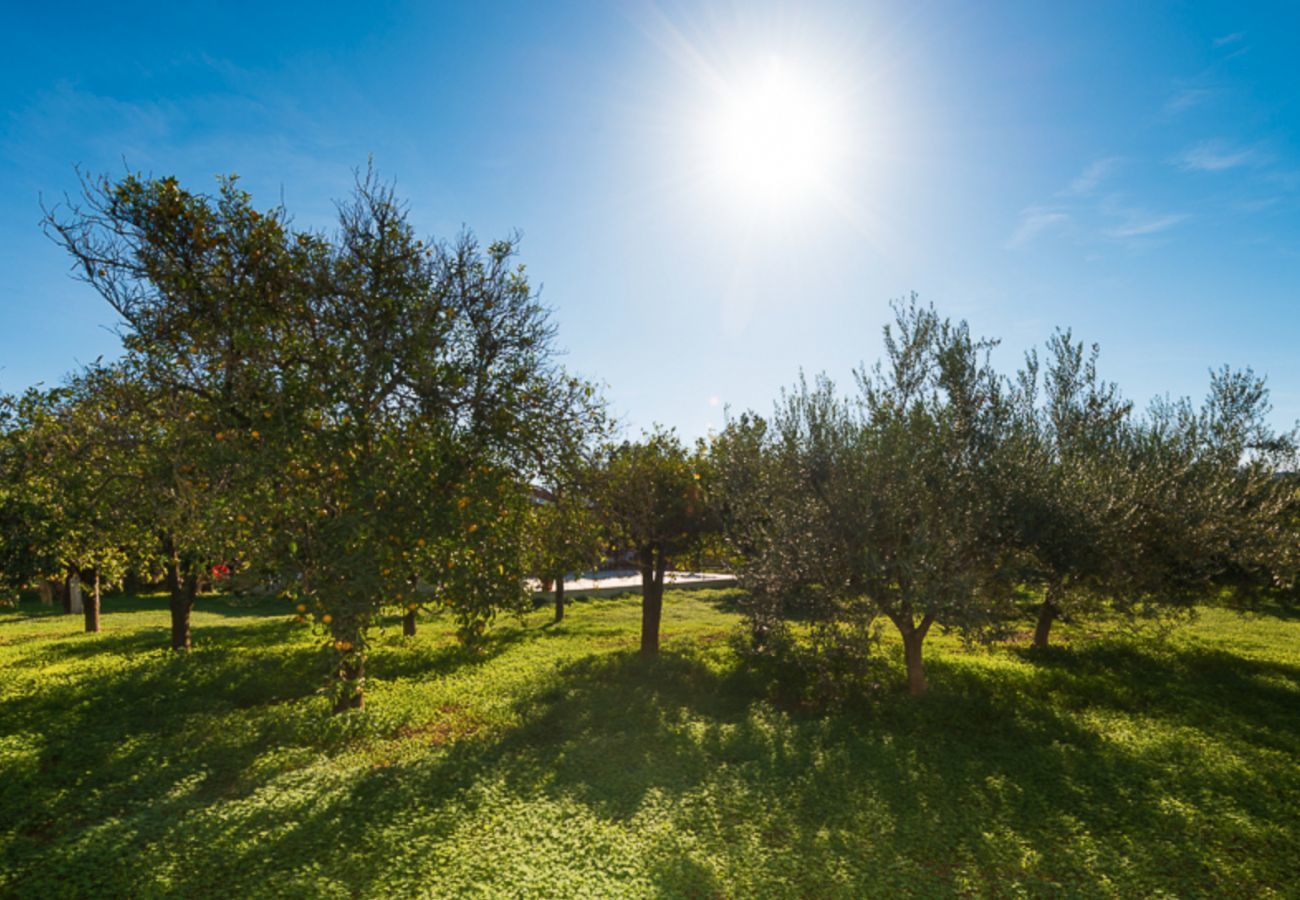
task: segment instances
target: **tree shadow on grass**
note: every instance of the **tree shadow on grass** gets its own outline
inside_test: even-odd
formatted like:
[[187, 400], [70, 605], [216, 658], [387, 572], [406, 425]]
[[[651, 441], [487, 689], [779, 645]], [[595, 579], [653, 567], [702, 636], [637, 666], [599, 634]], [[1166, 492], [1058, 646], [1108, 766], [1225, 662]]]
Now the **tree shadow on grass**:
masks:
[[745, 603], [749, 598], [749, 593], [738, 586], [720, 587], [714, 587], [707, 584], [678, 588], [669, 588], [669, 590], [682, 593], [690, 597], [694, 601], [706, 604], [719, 611], [734, 614], [739, 614], [743, 611]]
[[1281, 599], [1264, 601], [1256, 605], [1238, 609], [1227, 607], [1245, 618], [1254, 620], [1269, 619], [1281, 621], [1300, 621], [1300, 598], [1293, 599]]
[[[321, 691], [327, 657], [318, 646], [290, 639], [302, 627], [277, 619], [231, 629], [214, 625], [210, 639], [196, 628], [196, 649], [182, 656], [155, 646], [152, 632], [89, 636], [86, 641], [53, 643], [23, 662], [41, 672], [74, 661], [33, 692], [9, 697], [0, 713], [0, 734], [14, 742], [0, 747], [22, 755], [0, 756], [0, 894], [23, 883], [40, 884], [48, 872], [59, 874], [59, 858], [89, 879], [73, 893], [134, 894], [151, 884], [158, 873], [142, 868], [140, 849], [176, 837], [179, 821], [196, 810], [236, 803], [278, 777], [363, 741], [385, 737], [395, 723], [368, 713], [334, 718]], [[445, 676], [466, 665], [481, 665], [524, 638], [507, 632], [492, 636], [476, 654], [454, 647], [381, 649], [371, 660], [374, 680]], [[77, 843], [94, 832], [94, 847]], [[206, 881], [191, 886], [204, 894]]]
[[[1212, 765], [1175, 741], [1142, 746], [1111, 739], [1059, 707], [1035, 673], [998, 678], [969, 664], [934, 662], [932, 695], [917, 702], [894, 694], [875, 704], [871, 716], [791, 717], [755, 700], [744, 674], [719, 671], [684, 654], [648, 661], [622, 654], [564, 665], [542, 691], [520, 704], [521, 726], [487, 740], [468, 740], [437, 748], [415, 761], [362, 774], [333, 804], [302, 811], [292, 839], [297, 847], [324, 841], [360, 849], [337, 874], [354, 892], [378, 892], [389, 874], [380, 847], [405, 840], [438, 841], [504, 795], [482, 785], [499, 784], [507, 797], [575, 804], [597, 819], [632, 826], [639, 816], [668, 817], [672, 831], [706, 847], [708, 866], [680, 841], [665, 839], [656, 853], [655, 877], [667, 895], [722, 893], [817, 895], [1003, 893], [1016, 883], [1031, 893], [1126, 892], [1155, 887], [1185, 895], [1279, 885], [1269, 847], [1295, 818], [1269, 774]], [[1191, 673], [1206, 689], [1222, 675], [1212, 667]], [[1128, 712], [1103, 693], [1088, 701], [1111, 712]], [[1212, 821], [1230, 809], [1232, 819]]]
[[[133, 675], [115, 686], [158, 710], [119, 728], [108, 710], [77, 711], [60, 746], [66, 754], [88, 749], [74, 735], [107, 731], [128, 746], [111, 760], [112, 777], [94, 847], [64, 848], [59, 859], [85, 868], [93, 858], [119, 860], [96, 884], [132, 893], [156, 888], [158, 873], [132, 868], [131, 842], [170, 841], [185, 849], [187, 866], [168, 873], [169, 891], [201, 894], [218, 882], [229, 892], [312, 892], [312, 884], [369, 896], [392, 891], [395, 852], [404, 850], [402, 875], [433, 884], [453, 861], [498, 851], [488, 825], [499, 808], [567, 809], [648, 837], [635, 850], [662, 896], [806, 896], [1151, 893], [1183, 895], [1284, 891], [1279, 848], [1299, 824], [1286, 798], [1300, 787], [1300, 775], [1272, 759], [1269, 740], [1244, 724], [1294, 714], [1293, 695], [1268, 687], [1297, 676], [1293, 666], [1262, 666], [1225, 654], [1185, 654], [1168, 661], [1147, 648], [1107, 644], [1035, 667], [985, 667], [958, 656], [937, 656], [930, 664], [932, 693], [918, 701], [890, 691], [853, 715], [796, 716], [761, 701], [753, 677], [690, 650], [646, 660], [630, 653], [605, 654], [538, 671], [538, 685], [515, 701], [513, 728], [454, 740], [431, 740], [423, 753], [335, 775], [327, 790], [302, 784], [289, 765], [243, 771], [273, 746], [319, 750], [321, 720], [274, 703], [279, 690], [240, 672], [249, 660], [218, 663], [183, 688], [173, 710], [162, 703], [169, 672]], [[1176, 728], [1199, 725], [1178, 699], [1161, 699], [1172, 688], [1243, 724], [1226, 728], [1245, 764], [1181, 742]], [[211, 711], [191, 695], [209, 693], [229, 705], [246, 690], [262, 716], [228, 736], [219, 731], [228, 721], [214, 715], [210, 731], [172, 724]], [[465, 663], [454, 647], [417, 652], [410, 669], [397, 660], [405, 651], [376, 655], [375, 672], [389, 678], [450, 671]], [[269, 802], [208, 816], [203, 805], [232, 792], [264, 791]], [[86, 804], [52, 792], [34, 798], [57, 814], [86, 816]], [[1149, 736], [1112, 734], [1085, 715], [1093, 712], [1154, 731]], [[26, 712], [28, 725], [84, 699], [71, 693]], [[283, 686], [300, 685], [310, 660], [295, 648]], [[142, 770], [153, 778], [137, 797], [119, 784]], [[497, 655], [538, 632], [502, 633]], [[1293, 740], [1296, 726], [1272, 725], [1273, 734]], [[456, 846], [466, 829], [478, 844]], [[243, 833], [275, 838], [238, 841]]]
[[60, 606], [46, 606], [35, 601], [24, 601], [15, 607], [0, 607], [0, 626], [23, 622], [35, 621], [64, 614]]
[[[236, 619], [282, 615], [290, 613], [290, 604], [282, 599], [267, 595], [255, 594], [240, 595], [214, 592], [199, 594], [195, 599], [194, 612]], [[104, 597], [102, 608], [104, 615], [145, 611], [167, 612], [170, 607], [169, 596], [164, 593], [130, 594], [118, 593]]]
[[[717, 722], [740, 722], [749, 699], [734, 689], [733, 676], [722, 675], [670, 653], [657, 660], [644, 660], [630, 653], [609, 658], [585, 659], [559, 668], [532, 697], [517, 704], [523, 725], [488, 737], [431, 745], [427, 754], [406, 763], [380, 766], [364, 772], [327, 803], [317, 801], [257, 816], [248, 827], [269, 828], [290, 819], [294, 824], [284, 846], [295, 848], [344, 847], [354, 851], [337, 875], [355, 895], [380, 895], [391, 872], [391, 847], [417, 838], [423, 844], [452, 833], [461, 823], [443, 814], [450, 807], [468, 814], [485, 809], [482, 786], [499, 779], [512, 791], [526, 793], [533, 785], [548, 784], [547, 793], [577, 799], [603, 817], [624, 820], [633, 815], [649, 790], [678, 796], [706, 777], [712, 761], [693, 739], [678, 732], [685, 709], [697, 708]], [[266, 861], [266, 847], [249, 847], [244, 859], [231, 866], [235, 871], [260, 869]], [[411, 830], [394, 836], [394, 828]]]
[[533, 633], [521, 628], [506, 628], [491, 631], [474, 647], [465, 647], [458, 643], [428, 644], [409, 644], [399, 639], [374, 643], [367, 664], [368, 670], [373, 677], [385, 680], [409, 679], [432, 680], [445, 677], [461, 669], [483, 666], [515, 647], [533, 638]]
[[1033, 662], [1038, 668], [1037, 681], [1041, 688], [1053, 692], [1067, 708], [1082, 709], [1090, 706], [1160, 719], [1198, 730], [1288, 752], [1300, 753], [1300, 718], [1293, 713], [1300, 701], [1300, 665], [1252, 659], [1208, 647], [1177, 647], [1157, 641], [1102, 641], [1075, 648], [1048, 651], [1020, 650], [1018, 655]]
[[[104, 631], [89, 634], [83, 630], [70, 630], [67, 634], [55, 636], [44, 634], [37, 636], [48, 643], [24, 659], [24, 665], [47, 665], [68, 660], [92, 658], [112, 654], [130, 656], [164, 651], [171, 654], [169, 626], [146, 628], [135, 626], [118, 632], [111, 620], [105, 620]], [[221, 625], [194, 625], [191, 630], [192, 646], [191, 654], [211, 650], [218, 652], [244, 649], [273, 649], [290, 641], [301, 628], [286, 618], [263, 616], [264, 621], [241, 625], [237, 630]]]
[[[286, 615], [289, 611], [283, 600], [262, 596], [239, 596], [223, 594], [204, 594], [196, 598], [194, 609], [195, 613], [216, 615], [234, 619], [254, 618]], [[101, 622], [106, 628], [112, 625], [112, 619], [120, 615], [144, 612], [168, 612], [169, 600], [165, 594], [134, 594], [112, 593], [101, 597]], [[33, 599], [24, 599], [17, 607], [7, 608], [0, 615], [0, 626], [49, 619], [66, 618], [70, 627], [81, 628], [83, 620], [82, 613], [64, 613], [60, 604], [46, 606]]]
[[111, 872], [114, 879], [134, 877], [128, 873], [142, 843], [162, 839], [180, 808], [226, 794], [259, 755], [272, 746], [303, 744], [305, 710], [286, 703], [310, 693], [317, 683], [312, 650], [300, 647], [240, 651], [227, 647], [197, 650], [183, 657], [164, 652], [141, 655], [113, 668], [94, 658], [80, 660], [81, 671], [41, 686], [39, 692], [10, 699], [1, 716], [5, 732], [21, 739], [30, 764], [8, 769], [0, 801], [14, 839], [5, 843], [2, 868], [21, 878], [26, 871], [39, 872], [49, 842], [69, 842], [89, 828], [97, 832], [106, 850], [120, 854], [122, 870]]

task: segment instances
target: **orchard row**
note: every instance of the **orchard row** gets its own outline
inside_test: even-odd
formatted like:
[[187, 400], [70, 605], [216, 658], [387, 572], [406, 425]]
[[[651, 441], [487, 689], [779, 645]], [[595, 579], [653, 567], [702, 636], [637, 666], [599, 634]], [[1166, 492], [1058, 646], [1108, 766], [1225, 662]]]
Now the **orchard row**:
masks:
[[[1096, 372], [1096, 351], [1059, 332], [1012, 376], [994, 371], [986, 342], [914, 301], [897, 305], [883, 358], [846, 394], [822, 378], [787, 391], [768, 419], [748, 412], [692, 448], [666, 430], [616, 442], [598, 390], [556, 363], [553, 327], [517, 259], [515, 238], [482, 245], [468, 232], [448, 241], [418, 239], [392, 189], [366, 171], [329, 232], [295, 228], [283, 208], [259, 211], [232, 176], [212, 196], [186, 191], [172, 178], [84, 179], [79, 197], [48, 211], [44, 226], [121, 320], [122, 356], [78, 371], [62, 386], [4, 398], [0, 411], [0, 578], [9, 590], [45, 578], [113, 584], [129, 576], [164, 583], [171, 596], [173, 648], [190, 647], [189, 614], [202, 584], [277, 593], [322, 634], [337, 711], [362, 705], [368, 637], [380, 614], [399, 611], [410, 634], [422, 608], [448, 609], [465, 644], [478, 643], [496, 616], [528, 608], [535, 579], [557, 583], [556, 617], [564, 615], [563, 576], [620, 556], [642, 571], [642, 653], [657, 653], [664, 578], [674, 559], [704, 555], [742, 578], [755, 660], [818, 672], [830, 685], [846, 680], [870, 647], [872, 623], [883, 615], [901, 632], [912, 692], [925, 690], [922, 644], [934, 624], [978, 640], [1005, 632], [1026, 595], [1039, 598], [1035, 644], [1046, 645], [1053, 620], [1103, 611], [1160, 622], [1223, 594], [1241, 603], [1294, 596], [1300, 559], [1294, 434], [1270, 430], [1266, 387], [1251, 372], [1214, 372], [1205, 403], [1159, 401], [1140, 413]], [[97, 604], [90, 603], [86, 627], [98, 630]]]

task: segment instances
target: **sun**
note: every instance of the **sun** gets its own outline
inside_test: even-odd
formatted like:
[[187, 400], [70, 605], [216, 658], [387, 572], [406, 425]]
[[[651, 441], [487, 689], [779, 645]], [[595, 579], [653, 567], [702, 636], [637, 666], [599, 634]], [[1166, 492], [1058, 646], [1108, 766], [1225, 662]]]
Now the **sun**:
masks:
[[780, 58], [773, 58], [731, 83], [724, 83], [717, 92], [717, 103], [705, 117], [702, 142], [709, 179], [733, 191], [749, 205], [786, 209], [823, 190], [833, 178], [843, 150], [840, 122], [831, 94], [813, 83]]

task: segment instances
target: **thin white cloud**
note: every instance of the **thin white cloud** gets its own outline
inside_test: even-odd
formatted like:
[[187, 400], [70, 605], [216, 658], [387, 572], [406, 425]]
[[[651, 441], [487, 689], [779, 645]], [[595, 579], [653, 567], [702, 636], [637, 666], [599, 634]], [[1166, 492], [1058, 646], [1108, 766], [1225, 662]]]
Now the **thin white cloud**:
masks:
[[1167, 116], [1177, 115], [1206, 102], [1215, 95], [1216, 91], [1210, 88], [1191, 87], [1178, 90], [1167, 100], [1162, 109], [1163, 114]]
[[1260, 161], [1260, 154], [1257, 149], [1229, 143], [1220, 139], [1210, 139], [1190, 146], [1175, 158], [1174, 163], [1186, 171], [1217, 172], [1254, 164]]
[[711, 407], [718, 407], [721, 403], [721, 398], [717, 395], [711, 395], [708, 399], [708, 405]]
[[1280, 197], [1272, 196], [1239, 201], [1233, 204], [1234, 208], [1239, 211], [1250, 214], [1262, 212], [1275, 208], [1282, 202]]
[[1017, 227], [1006, 243], [1007, 247], [1013, 249], [1024, 245], [1046, 231], [1063, 225], [1070, 220], [1070, 215], [1057, 209], [1041, 207], [1029, 207], [1021, 211]]
[[1215, 48], [1221, 47], [1241, 42], [1245, 37], [1245, 32], [1233, 32], [1214, 39], [1212, 43]]
[[1284, 191], [1289, 192], [1300, 191], [1300, 168], [1290, 170], [1277, 170], [1266, 173], [1263, 177], [1269, 182], [1278, 186]]
[[1105, 157], [1096, 160], [1088, 165], [1071, 183], [1063, 193], [1067, 195], [1085, 195], [1091, 193], [1116, 170], [1120, 162], [1119, 157]]
[[1166, 230], [1184, 221], [1189, 217], [1185, 214], [1153, 214], [1137, 211], [1129, 212], [1127, 221], [1119, 225], [1106, 229], [1103, 233], [1109, 237], [1122, 239], [1152, 235]]

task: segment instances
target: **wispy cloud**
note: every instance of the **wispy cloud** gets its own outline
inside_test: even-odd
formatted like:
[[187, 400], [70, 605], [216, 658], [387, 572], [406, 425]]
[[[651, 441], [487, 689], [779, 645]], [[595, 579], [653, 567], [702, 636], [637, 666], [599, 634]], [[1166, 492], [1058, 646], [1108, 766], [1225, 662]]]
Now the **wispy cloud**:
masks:
[[1226, 46], [1239, 43], [1246, 37], [1245, 33], [1240, 31], [1223, 35], [1214, 39], [1212, 43], [1215, 48]]
[[1148, 236], [1162, 232], [1188, 219], [1187, 214], [1155, 214], [1134, 210], [1127, 213], [1125, 222], [1107, 229], [1103, 233], [1109, 237], [1121, 239]]
[[1062, 193], [1068, 195], [1080, 196], [1092, 193], [1097, 187], [1114, 173], [1120, 162], [1119, 157], [1105, 157], [1090, 163], [1071, 183]]
[[1267, 181], [1277, 186], [1288, 193], [1300, 191], [1300, 169], [1281, 169], [1266, 173], [1263, 177]]
[[1249, 214], [1264, 212], [1275, 208], [1281, 204], [1282, 200], [1276, 196], [1271, 196], [1237, 201], [1232, 206], [1238, 211]]
[[1174, 116], [1207, 102], [1217, 93], [1214, 89], [1201, 87], [1187, 87], [1176, 91], [1165, 103], [1162, 109], [1162, 113], [1167, 116]]
[[1058, 209], [1035, 206], [1022, 210], [1017, 227], [1006, 243], [1007, 248], [1016, 248], [1024, 245], [1046, 231], [1061, 226], [1070, 221], [1070, 215]]
[[1174, 163], [1186, 171], [1214, 172], [1223, 171], [1247, 165], [1252, 165], [1261, 161], [1261, 155], [1257, 148], [1236, 145], [1217, 138], [1200, 142], [1187, 148], [1175, 158]]

